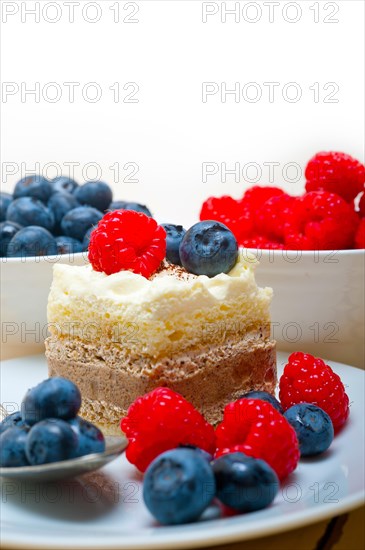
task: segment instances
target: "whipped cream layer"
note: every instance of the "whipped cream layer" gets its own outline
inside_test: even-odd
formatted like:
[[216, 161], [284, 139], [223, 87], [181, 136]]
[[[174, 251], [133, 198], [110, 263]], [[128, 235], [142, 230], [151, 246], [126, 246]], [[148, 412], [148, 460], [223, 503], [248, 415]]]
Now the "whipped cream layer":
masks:
[[222, 273], [212, 278], [190, 274], [180, 267], [167, 264], [149, 280], [128, 270], [109, 275], [94, 271], [91, 266], [73, 266], [56, 264], [48, 304], [48, 319], [51, 338], [77, 338], [84, 342], [114, 342], [124, 353], [138, 358], [144, 356], [156, 359], [174, 354], [206, 349], [210, 344], [218, 345], [228, 340], [236, 341], [249, 331], [267, 328], [270, 322], [269, 309], [272, 296], [272, 288], [259, 288], [255, 282], [254, 271], [257, 262], [240, 254], [238, 261], [232, 270], [227, 274]]

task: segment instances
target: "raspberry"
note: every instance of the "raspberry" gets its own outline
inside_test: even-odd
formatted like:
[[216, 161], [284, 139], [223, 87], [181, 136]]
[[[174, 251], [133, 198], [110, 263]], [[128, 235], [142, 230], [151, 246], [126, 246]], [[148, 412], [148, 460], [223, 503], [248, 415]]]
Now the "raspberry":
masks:
[[365, 167], [358, 161], [352, 157], [344, 153], [338, 152], [320, 152], [313, 157], [308, 163], [305, 170], [306, 184], [306, 191], [310, 191], [323, 190], [337, 194], [344, 198], [347, 202], [351, 202], [364, 188], [365, 176]]
[[227, 195], [220, 197], [210, 197], [203, 203], [200, 214], [200, 221], [209, 220], [219, 221], [228, 227], [233, 233], [238, 241], [245, 236], [249, 236], [252, 232], [253, 226], [252, 218], [247, 208], [245, 208], [240, 200], [236, 200], [229, 196]]
[[359, 224], [355, 237], [355, 248], [360, 249], [365, 249], [365, 217], [363, 218], [362, 218]]
[[238, 245], [248, 248], [259, 249], [264, 249], [281, 250], [285, 248], [283, 244], [279, 242], [275, 241], [270, 241], [266, 238], [261, 236], [255, 236], [251, 238], [243, 239]]
[[355, 234], [358, 223], [358, 218], [351, 206], [341, 197], [335, 194], [322, 191], [314, 191], [306, 193], [304, 196], [298, 198], [294, 201], [286, 230], [285, 240], [285, 244], [288, 249], [314, 250], [343, 249], [352, 248]]
[[359, 211], [360, 215], [362, 218], [365, 217], [365, 191], [361, 196], [359, 202]]
[[266, 236], [269, 240], [278, 241], [282, 241], [286, 230], [292, 207], [296, 199], [285, 193], [271, 197], [261, 207], [256, 216], [256, 222], [255, 224], [257, 233]]
[[124, 270], [130, 270], [147, 278], [155, 272], [164, 258], [166, 251], [166, 232], [154, 219], [142, 213], [129, 210], [117, 210], [108, 213], [101, 219], [96, 228], [91, 234], [89, 248], [89, 260], [96, 271], [104, 272], [108, 275]]
[[121, 428], [127, 437], [129, 442], [126, 452], [127, 459], [141, 471], [144, 472], [153, 459], [165, 451], [176, 448], [181, 445], [193, 445], [213, 455], [215, 448], [215, 436], [214, 429], [192, 405], [180, 395], [165, 387], [159, 387], [139, 398], [129, 407], [128, 414], [121, 422]]
[[299, 352], [295, 352], [289, 356], [288, 363], [285, 367], [280, 380], [280, 401], [285, 410], [295, 404], [306, 402], [313, 404], [324, 410], [331, 418], [335, 431], [339, 429], [347, 420], [349, 413], [349, 400], [340, 377], [321, 359], [305, 353]]
[[256, 214], [261, 209], [263, 204], [270, 198], [284, 194], [283, 190], [277, 187], [269, 187], [253, 186], [245, 191], [242, 200], [243, 205], [247, 207], [252, 213]]
[[263, 459], [274, 469], [281, 480], [291, 473], [296, 467], [300, 456], [298, 442], [295, 431], [288, 422], [271, 404], [261, 400], [243, 398], [229, 404], [225, 407], [223, 420], [216, 429], [217, 445], [216, 457], [232, 452], [242, 452], [250, 456]]

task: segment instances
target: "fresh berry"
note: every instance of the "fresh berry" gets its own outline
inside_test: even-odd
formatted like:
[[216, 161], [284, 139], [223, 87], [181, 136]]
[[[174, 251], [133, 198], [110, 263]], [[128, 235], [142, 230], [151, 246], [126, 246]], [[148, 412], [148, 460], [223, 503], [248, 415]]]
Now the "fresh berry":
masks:
[[33, 175], [25, 177], [18, 181], [15, 186], [14, 193], [14, 200], [22, 197], [32, 197], [46, 204], [53, 191], [50, 181], [43, 177], [38, 175]]
[[80, 204], [84, 204], [92, 207], [97, 209], [102, 212], [106, 211], [112, 201], [112, 192], [108, 184], [101, 181], [89, 181], [83, 185], [76, 188], [74, 194], [77, 200]]
[[129, 442], [126, 452], [127, 459], [143, 472], [152, 461], [156, 457], [163, 452], [184, 445], [194, 445], [213, 455], [215, 448], [215, 438], [214, 429], [192, 405], [180, 395], [165, 387], [159, 387], [134, 401], [130, 407], [127, 416], [121, 421], [121, 428]]
[[100, 211], [94, 208], [87, 206], [80, 206], [69, 211], [63, 218], [60, 225], [62, 233], [82, 242], [86, 233], [91, 227], [95, 227], [102, 218], [102, 215]]
[[55, 192], [50, 198], [47, 204], [48, 208], [52, 211], [55, 220], [54, 233], [56, 234], [60, 232], [60, 224], [64, 216], [71, 210], [79, 206], [79, 204], [75, 197], [71, 194], [66, 192]]
[[279, 489], [279, 479], [275, 472], [265, 461], [248, 456], [240, 452], [234, 452], [220, 457], [213, 461], [212, 466], [215, 477], [217, 491], [216, 493], [217, 497], [222, 503], [239, 512], [249, 512], [259, 510], [268, 506], [274, 499]]
[[82, 245], [83, 251], [87, 251], [89, 246], [91, 234], [95, 228], [93, 227], [92, 227], [88, 229], [84, 236], [84, 238], [82, 242]]
[[57, 246], [57, 254], [72, 254], [79, 253], [83, 251], [83, 244], [79, 241], [71, 237], [63, 236], [59, 236], [55, 238]]
[[288, 362], [280, 379], [280, 400], [284, 410], [298, 403], [311, 403], [323, 409], [331, 418], [335, 431], [339, 429], [347, 420], [349, 413], [349, 400], [342, 382], [339, 376], [321, 359], [306, 353], [296, 352], [289, 356]]
[[27, 437], [25, 450], [28, 461], [32, 465], [36, 465], [67, 460], [71, 458], [75, 458], [75, 451], [78, 445], [78, 439], [76, 434], [70, 425], [65, 420], [50, 418], [41, 421], [34, 425], [30, 430]]
[[261, 210], [263, 204], [268, 200], [275, 196], [279, 196], [284, 194], [283, 190], [277, 187], [263, 186], [254, 186], [246, 190], [242, 198], [242, 202], [245, 207], [249, 208], [250, 212], [255, 215]]
[[294, 204], [289, 224], [285, 238], [286, 247], [290, 249], [309, 250], [347, 249], [352, 248], [355, 234], [358, 223], [358, 218], [353, 209], [345, 200], [338, 195], [323, 191], [312, 191], [297, 199]]
[[28, 226], [32, 225], [42, 227], [52, 232], [55, 223], [54, 216], [51, 210], [45, 206], [43, 202], [31, 197], [23, 197], [13, 201], [9, 206], [7, 210], [7, 220], [17, 223], [23, 226]]
[[264, 236], [269, 240], [283, 242], [284, 236], [286, 232], [288, 221], [295, 198], [283, 192], [282, 194], [273, 196], [263, 203], [256, 215], [255, 222], [255, 231], [260, 235]]
[[334, 434], [334, 430], [332, 422], [328, 414], [322, 409], [314, 405], [306, 403], [299, 403], [286, 410], [284, 414], [285, 417], [295, 430], [298, 438], [301, 456], [310, 456], [320, 454], [327, 450], [333, 440]]
[[152, 214], [148, 207], [142, 204], [141, 204], [134, 202], [123, 201], [117, 200], [119, 201], [114, 201], [109, 205], [108, 210], [109, 211], [113, 211], [123, 209], [128, 210], [132, 210], [137, 212], [141, 212], [145, 214], [150, 217], [152, 217]]
[[300, 456], [297, 437], [294, 430], [283, 416], [270, 404], [262, 400], [242, 398], [225, 406], [223, 420], [216, 429], [217, 444], [216, 457], [233, 452], [241, 452], [250, 456], [264, 460], [274, 469], [280, 480], [288, 476], [296, 467]]
[[100, 453], [105, 451], [105, 439], [100, 429], [90, 422], [83, 419], [77, 416], [77, 417], [68, 421], [71, 427], [77, 435], [78, 440], [78, 444], [75, 450], [75, 456], [78, 457], [93, 453]]
[[16, 426], [14, 426], [3, 432], [0, 436], [0, 467], [20, 467], [29, 465], [29, 463], [26, 454], [26, 444], [28, 435], [26, 429]]
[[150, 512], [161, 524], [170, 525], [181, 524], [196, 521], [213, 500], [215, 493], [215, 483], [213, 471], [206, 459], [198, 453], [190, 449], [175, 449], [163, 453], [154, 460], [148, 468], [144, 477], [143, 490], [143, 499]]
[[358, 208], [359, 206], [359, 213], [361, 218], [364, 218], [365, 216], [365, 191], [361, 196], [360, 198]]
[[52, 182], [51, 183], [52, 187], [54, 193], [59, 193], [59, 192], [72, 194], [76, 189], [79, 185], [76, 181], [68, 177], [63, 176], [59, 176], [50, 181]]
[[238, 245], [245, 247], [245, 248], [260, 249], [281, 250], [285, 249], [284, 244], [276, 241], [270, 241], [265, 237], [259, 236], [255, 236], [250, 238], [241, 240]]
[[237, 260], [238, 248], [236, 239], [234, 235], [226, 226], [219, 222], [209, 220], [199, 222], [192, 226], [186, 233], [181, 242], [179, 251], [182, 265], [189, 272], [199, 275], [204, 275], [212, 277], [221, 273], [228, 273], [233, 267]]
[[13, 200], [13, 196], [10, 194], [5, 192], [1, 192], [0, 195], [0, 222], [2, 222], [6, 220], [6, 216], [7, 210], [10, 204]]
[[67, 379], [59, 377], [53, 377], [45, 380], [27, 392], [22, 404], [22, 417], [27, 424], [32, 425], [44, 419], [51, 418], [57, 418], [66, 420], [74, 418], [77, 414], [81, 405], [81, 395], [79, 390], [75, 384]]
[[365, 166], [349, 155], [339, 152], [319, 152], [308, 163], [305, 170], [306, 184], [306, 191], [315, 191], [322, 190], [339, 195], [344, 198], [347, 202], [351, 202], [364, 188], [365, 178]]
[[17, 232], [8, 244], [7, 253], [7, 257], [25, 257], [34, 256], [41, 257], [55, 255], [57, 254], [57, 245], [55, 240], [51, 233], [42, 227], [36, 226], [29, 226], [21, 229]]
[[202, 449], [194, 445], [186, 444], [180, 444], [178, 448], [186, 448], [194, 450], [200, 454], [202, 456], [210, 463], [213, 459], [213, 455]]
[[22, 227], [22, 226], [16, 223], [8, 221], [3, 221], [5, 222], [0, 223], [0, 256], [3, 257], [7, 256], [8, 245], [11, 240], [15, 235]]
[[210, 197], [203, 203], [200, 214], [200, 220], [214, 220], [223, 224], [229, 228], [238, 240], [250, 237], [253, 230], [253, 219], [247, 207], [244, 206], [241, 200], [236, 200], [226, 194], [225, 196], [219, 197]]
[[91, 235], [89, 247], [89, 260], [95, 270], [106, 273], [108, 275], [124, 270], [130, 270], [147, 278], [155, 272], [164, 258], [166, 251], [166, 234], [164, 229], [152, 218], [144, 214], [130, 210], [116, 210], [106, 214]]
[[356, 232], [355, 239], [355, 248], [358, 249], [365, 249], [365, 217], [361, 219]]
[[15, 426], [25, 428], [29, 427], [28, 426], [24, 421], [22, 418], [20, 410], [5, 417], [3, 421], [0, 424], [0, 434], [4, 432], [6, 430], [10, 428]]
[[177, 265], [181, 265], [181, 261], [179, 252], [179, 248], [186, 231], [181, 225], [167, 224], [161, 224], [166, 232], [166, 259], [173, 264]]
[[240, 398], [257, 399], [259, 399], [265, 401], [269, 403], [282, 415], [284, 411], [283, 408], [278, 400], [271, 394], [267, 392], [263, 391], [258, 391], [252, 390], [240, 396]]

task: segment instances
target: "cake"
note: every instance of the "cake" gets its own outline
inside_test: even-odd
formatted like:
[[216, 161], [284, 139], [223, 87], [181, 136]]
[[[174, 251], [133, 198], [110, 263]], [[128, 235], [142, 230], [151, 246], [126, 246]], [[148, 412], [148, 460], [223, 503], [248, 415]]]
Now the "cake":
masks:
[[257, 262], [241, 250], [235, 265], [228, 273], [220, 273], [213, 277], [190, 273], [180, 266], [164, 261], [156, 273], [148, 278], [126, 269], [109, 275], [95, 270], [90, 266], [55, 265], [48, 305], [48, 319], [50, 335], [46, 341], [46, 352], [50, 376], [67, 377], [77, 384], [83, 396], [82, 416], [96, 424], [107, 434], [120, 434], [120, 419], [126, 415], [129, 406], [136, 398], [159, 386], [167, 386], [191, 401], [210, 423], [216, 424], [221, 420], [224, 406], [251, 389], [273, 392], [276, 384], [275, 342], [270, 338], [270, 321], [269, 308], [272, 296], [271, 288], [259, 288], [255, 281], [254, 272]]

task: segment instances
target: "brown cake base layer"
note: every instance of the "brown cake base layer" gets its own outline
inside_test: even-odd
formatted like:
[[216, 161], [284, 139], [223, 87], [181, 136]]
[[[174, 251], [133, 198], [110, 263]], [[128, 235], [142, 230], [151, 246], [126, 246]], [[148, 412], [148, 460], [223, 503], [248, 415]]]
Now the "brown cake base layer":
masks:
[[224, 407], [229, 402], [238, 398], [241, 394], [253, 389], [274, 392], [276, 384], [276, 362], [275, 343], [259, 332], [251, 333], [237, 342], [228, 342], [223, 346], [211, 348], [197, 353], [190, 353], [183, 356], [167, 358], [154, 363], [151, 370], [151, 362], [143, 368], [143, 361], [128, 360], [115, 344], [99, 342], [94, 345], [74, 339], [70, 340], [49, 338], [46, 342], [46, 352], [50, 376], [62, 376], [70, 379], [77, 384], [84, 399], [80, 415], [96, 424], [108, 435], [120, 435], [120, 419], [126, 415], [129, 406], [138, 397], [159, 386], [166, 386], [179, 393], [194, 404], [210, 423], [215, 424], [221, 421]]

